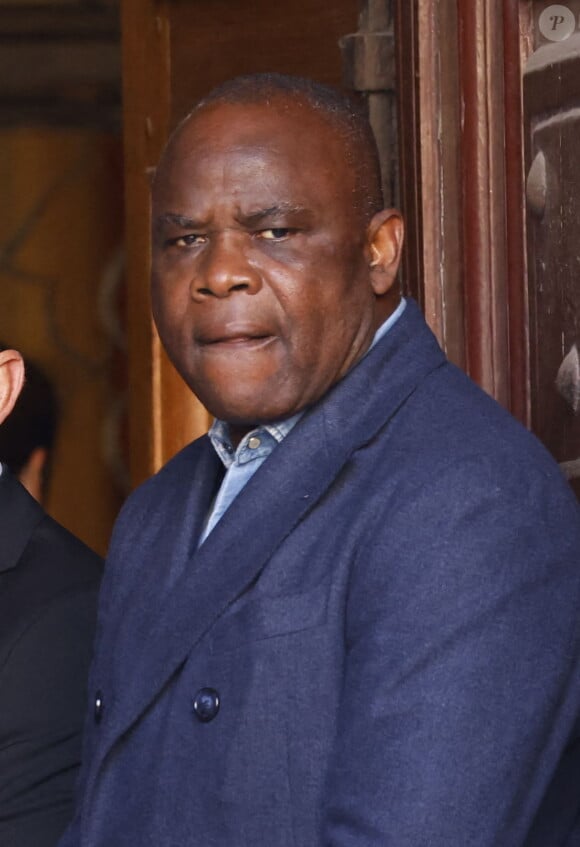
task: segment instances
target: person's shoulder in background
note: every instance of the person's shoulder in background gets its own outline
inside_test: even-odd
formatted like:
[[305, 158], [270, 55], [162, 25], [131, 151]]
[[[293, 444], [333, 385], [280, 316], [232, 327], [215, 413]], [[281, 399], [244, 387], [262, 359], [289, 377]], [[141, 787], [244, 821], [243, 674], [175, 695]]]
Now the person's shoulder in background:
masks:
[[1, 488], [3, 493], [0, 534], [7, 534], [11, 543], [0, 557], [0, 617], [2, 624], [0, 635], [0, 843], [5, 847], [50, 847], [55, 844], [73, 814], [74, 787], [81, 758], [81, 738], [87, 699], [87, 683], [96, 625], [97, 598], [103, 561], [79, 540], [47, 515], [16, 479], [4, 468]]

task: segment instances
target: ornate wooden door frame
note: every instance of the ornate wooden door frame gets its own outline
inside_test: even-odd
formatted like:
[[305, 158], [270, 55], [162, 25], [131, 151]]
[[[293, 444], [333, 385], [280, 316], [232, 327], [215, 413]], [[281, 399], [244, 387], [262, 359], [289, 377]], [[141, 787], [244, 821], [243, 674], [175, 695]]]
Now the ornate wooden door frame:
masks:
[[405, 285], [422, 305], [430, 323], [451, 358], [520, 419], [529, 424], [529, 373], [527, 344], [521, 70], [520, 3], [515, 0], [397, 0], [397, 23], [402, 201], [408, 228]]

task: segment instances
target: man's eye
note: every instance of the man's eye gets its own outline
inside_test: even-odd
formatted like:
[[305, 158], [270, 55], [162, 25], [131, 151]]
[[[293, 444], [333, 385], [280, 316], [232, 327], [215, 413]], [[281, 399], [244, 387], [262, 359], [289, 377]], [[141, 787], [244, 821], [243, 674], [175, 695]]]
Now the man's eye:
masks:
[[205, 242], [206, 236], [195, 234], [189, 234], [170, 239], [168, 243], [172, 246], [180, 248], [197, 245]]
[[289, 228], [267, 228], [269, 229], [260, 230], [258, 234], [260, 238], [267, 240], [282, 240], [286, 238], [291, 234], [292, 230]]

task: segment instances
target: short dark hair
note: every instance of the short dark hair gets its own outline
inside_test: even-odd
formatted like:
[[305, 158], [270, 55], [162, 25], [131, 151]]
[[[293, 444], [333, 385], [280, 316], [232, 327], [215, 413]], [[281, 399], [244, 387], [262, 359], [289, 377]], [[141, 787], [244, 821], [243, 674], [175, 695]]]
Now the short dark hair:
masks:
[[274, 73], [259, 73], [236, 77], [216, 87], [199, 101], [180, 126], [197, 112], [213, 104], [221, 103], [242, 104], [266, 104], [284, 97], [304, 102], [335, 127], [345, 143], [345, 153], [356, 175], [358, 191], [355, 200], [366, 221], [383, 208], [383, 199], [380, 166], [376, 141], [368, 119], [366, 101], [359, 95], [301, 77]]
[[[30, 457], [35, 448], [42, 447], [50, 451], [54, 444], [58, 418], [58, 406], [56, 394], [51, 382], [42, 370], [34, 362], [26, 361], [25, 366], [26, 379], [20, 396], [12, 412], [0, 427], [0, 461], [8, 467], [13, 474], [18, 475]], [[12, 349], [5, 344], [0, 343], [0, 350]]]

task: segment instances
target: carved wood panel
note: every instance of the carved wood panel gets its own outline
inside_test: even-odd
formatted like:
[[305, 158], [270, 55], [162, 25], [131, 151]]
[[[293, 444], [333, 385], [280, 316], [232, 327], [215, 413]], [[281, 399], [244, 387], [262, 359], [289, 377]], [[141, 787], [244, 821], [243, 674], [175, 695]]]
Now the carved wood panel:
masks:
[[527, 188], [529, 262], [530, 336], [532, 388], [532, 424], [535, 431], [562, 464], [576, 491], [580, 494], [580, 149], [580, 32], [563, 41], [543, 45], [531, 56], [526, 69], [525, 84], [527, 158], [528, 167]]

